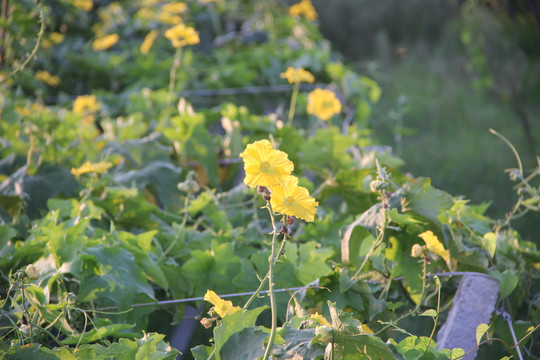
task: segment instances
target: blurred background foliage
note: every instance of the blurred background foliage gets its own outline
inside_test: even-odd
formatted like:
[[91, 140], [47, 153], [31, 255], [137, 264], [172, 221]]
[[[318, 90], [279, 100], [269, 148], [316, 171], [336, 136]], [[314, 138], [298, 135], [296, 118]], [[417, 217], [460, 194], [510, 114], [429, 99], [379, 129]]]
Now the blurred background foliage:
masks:
[[[505, 135], [516, 147], [526, 168], [531, 169], [536, 166], [536, 155], [540, 148], [540, 100], [540, 2], [535, 0], [505, 1], [410, 0], [405, 2], [398, 0], [375, 1], [361, 0], [315, 0], [314, 4], [320, 15], [321, 31], [355, 68], [375, 79], [383, 87], [383, 96], [374, 116], [370, 117], [370, 125], [380, 143], [392, 145], [396, 154], [405, 160], [408, 170], [416, 176], [430, 176], [436, 186], [457, 195], [462, 194], [476, 203], [492, 199], [488, 214], [499, 218], [509, 211], [516, 198], [504, 169], [517, 167], [515, 159], [507, 146], [487, 131], [492, 128]], [[535, 225], [532, 219], [527, 222], [516, 222], [515, 226], [530, 234]]]

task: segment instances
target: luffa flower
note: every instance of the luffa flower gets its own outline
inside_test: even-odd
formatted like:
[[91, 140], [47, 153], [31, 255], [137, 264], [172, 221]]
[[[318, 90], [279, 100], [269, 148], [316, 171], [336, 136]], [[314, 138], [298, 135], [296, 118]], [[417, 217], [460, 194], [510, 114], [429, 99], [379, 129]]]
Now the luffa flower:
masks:
[[448, 264], [450, 260], [450, 255], [449, 251], [445, 249], [443, 245], [439, 240], [436, 235], [434, 235], [432, 231], [427, 231], [417, 235], [422, 238], [426, 244], [426, 249], [429, 253], [437, 255], [444, 259], [444, 261]]
[[273, 149], [271, 143], [267, 140], [260, 140], [248, 145], [243, 153], [240, 154], [244, 162], [244, 167], [246, 175], [244, 179], [245, 184], [252, 188], [259, 186], [271, 187], [277, 184], [290, 175], [294, 168], [293, 163], [288, 159], [288, 155], [285, 152]]
[[305, 188], [298, 185], [298, 179], [294, 176], [290, 176], [282, 181], [280, 185], [273, 186], [271, 189], [272, 193], [271, 200], [271, 204], [274, 211], [285, 215], [292, 216], [302, 219], [308, 222], [312, 222], [317, 211], [318, 202], [309, 195], [309, 191]]
[[165, 37], [169, 39], [174, 47], [185, 47], [183, 46], [198, 44], [200, 40], [198, 32], [192, 27], [186, 26], [185, 24], [181, 23], [169, 29], [165, 33]]
[[315, 79], [313, 75], [308, 71], [302, 68], [297, 68], [289, 67], [286, 71], [280, 74], [280, 77], [287, 80], [290, 84], [294, 84], [304, 82], [309, 83], [313, 83]]
[[337, 114], [341, 111], [342, 106], [340, 101], [336, 96], [334, 92], [324, 89], [315, 89], [308, 94], [308, 102], [307, 111], [308, 113], [316, 116], [322, 120], [325, 121], [329, 120], [331, 117]]
[[214, 307], [214, 311], [222, 318], [228, 315], [233, 314], [242, 308], [233, 305], [231, 301], [224, 300], [219, 297], [215, 292], [211, 290], [207, 290], [207, 291], [204, 297], [204, 300], [211, 303]]

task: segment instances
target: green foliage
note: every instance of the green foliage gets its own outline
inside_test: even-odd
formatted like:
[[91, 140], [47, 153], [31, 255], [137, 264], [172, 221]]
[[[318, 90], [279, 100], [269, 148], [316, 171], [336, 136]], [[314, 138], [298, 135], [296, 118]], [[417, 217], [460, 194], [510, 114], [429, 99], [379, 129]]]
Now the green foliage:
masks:
[[[202, 323], [216, 323], [212, 334], [197, 324], [191, 354], [196, 359], [255, 359], [264, 356], [270, 333], [276, 335], [270, 349], [276, 360], [300, 356], [306, 359], [457, 359], [461, 349], [437, 349], [432, 337], [425, 336], [445, 313], [438, 306], [452, 302], [458, 272], [477, 271], [500, 280], [500, 293], [526, 346], [538, 349], [536, 328], [529, 329], [540, 320], [535, 293], [539, 285], [535, 270], [540, 262], [540, 252], [511, 227], [514, 217], [538, 209], [537, 171], [511, 171], [517, 183], [519, 201], [510, 216], [499, 221], [485, 216], [486, 206], [476, 205], [434, 187], [429, 178], [406, 176], [406, 164], [386, 147], [376, 145], [370, 125], [383, 98], [380, 83], [344, 64], [311, 21], [291, 16], [279, 2], [231, 1], [208, 4], [189, 2], [181, 18], [200, 32], [201, 44], [176, 51], [163, 34], [170, 26], [161, 11], [173, 2], [96, 2], [92, 10], [81, 10], [73, 0], [44, 2], [46, 28], [39, 54], [28, 66], [1, 84], [0, 156], [0, 359], [174, 359], [179, 352], [168, 345], [166, 335], [156, 333], [156, 322], [176, 324], [184, 318], [185, 298], [198, 310], [197, 320], [208, 310], [201, 300], [208, 289], [223, 295], [262, 290], [272, 262], [279, 325], [270, 329], [267, 297], [253, 297], [244, 308], [220, 317], [211, 309]], [[314, 223], [296, 220], [274, 258], [268, 248], [269, 232], [277, 233], [285, 218], [269, 219], [261, 197], [244, 185], [240, 154], [248, 143], [268, 138], [294, 162], [294, 173], [319, 203]], [[325, 123], [306, 112], [306, 87], [301, 86], [293, 122], [284, 124], [292, 90], [279, 75], [289, 66], [303, 67], [314, 74], [318, 86], [335, 90], [343, 104], [343, 111]], [[9, 2], [11, 18], [1, 20], [6, 31], [5, 76], [33, 47], [39, 26], [34, 2]], [[494, 332], [511, 345], [511, 334], [499, 314], [478, 337]], [[113, 32], [121, 35], [118, 43], [103, 51], [91, 50], [94, 39]], [[431, 230], [449, 256], [448, 261], [418, 236]], [[151, 51], [145, 54], [138, 48], [151, 29], [159, 32]], [[95, 107], [77, 111], [77, 95], [96, 95]], [[61, 78], [58, 85], [43, 80], [42, 69]], [[496, 355], [514, 354], [515, 350], [501, 348]], [[425, 327], [419, 314], [435, 319]], [[420, 245], [423, 250], [419, 258], [411, 252]], [[214, 337], [210, 347], [205, 336]], [[230, 298], [238, 306], [240, 297]], [[422, 325], [412, 326], [407, 318]]]

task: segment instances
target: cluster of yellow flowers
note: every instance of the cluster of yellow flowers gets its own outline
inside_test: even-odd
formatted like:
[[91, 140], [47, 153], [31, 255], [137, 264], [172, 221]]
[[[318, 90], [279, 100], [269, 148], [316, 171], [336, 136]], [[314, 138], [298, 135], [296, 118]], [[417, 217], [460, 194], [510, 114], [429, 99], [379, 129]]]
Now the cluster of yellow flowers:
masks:
[[88, 162], [84, 163], [81, 167], [77, 168], [72, 168], [71, 173], [75, 176], [79, 176], [85, 173], [95, 173], [102, 174], [107, 172], [107, 170], [113, 166], [113, 164], [109, 162], [103, 162], [93, 163], [86, 161]]
[[50, 86], [55, 87], [59, 85], [60, 83], [60, 79], [58, 76], [52, 75], [48, 72], [46, 71], [37, 71], [35, 75], [36, 79], [37, 79], [49, 85]]
[[298, 68], [288, 67], [286, 71], [280, 74], [280, 77], [287, 80], [290, 84], [298, 84], [304, 82], [309, 83], [313, 83], [315, 80], [314, 76], [308, 71], [302, 68]]
[[439, 256], [448, 264], [450, 263], [450, 255], [449, 251], [445, 249], [443, 245], [439, 240], [436, 235], [434, 235], [432, 231], [427, 231], [420, 234], [419, 233], [419, 237], [423, 239], [426, 244], [424, 247], [418, 244], [414, 244], [411, 251], [411, 257], [419, 257], [423, 256], [426, 252], [434, 255]]
[[181, 23], [169, 29], [165, 33], [165, 37], [169, 39], [175, 48], [184, 47], [184, 46], [198, 44], [200, 40], [198, 32], [192, 27], [186, 25]]
[[309, 93], [308, 98], [308, 102], [307, 111], [308, 113], [316, 116], [322, 120], [327, 121], [333, 116], [341, 112], [342, 106], [340, 101], [336, 96], [334, 92], [324, 89], [316, 89]]
[[83, 96], [78, 96], [75, 100], [73, 104], [73, 112], [79, 114], [94, 113], [100, 110], [100, 106], [95, 95], [81, 95]]
[[102, 37], [95, 39], [92, 44], [92, 49], [95, 51], [102, 51], [110, 48], [116, 44], [119, 40], [119, 35], [117, 34], [109, 34], [111, 35], [106, 35]]
[[293, 5], [289, 8], [289, 14], [294, 17], [298, 17], [302, 15], [308, 20], [311, 21], [315, 21], [318, 17], [317, 13], [310, 0], [302, 0], [301, 2]]
[[243, 153], [240, 154], [244, 162], [244, 167], [246, 175], [244, 181], [250, 188], [261, 187], [267, 187], [271, 194], [270, 203], [274, 210], [278, 213], [299, 218], [309, 222], [312, 222], [317, 211], [318, 202], [310, 196], [307, 189], [298, 185], [298, 178], [291, 174], [294, 168], [294, 164], [288, 159], [288, 155], [284, 152], [279, 150], [275, 150], [272, 145], [268, 140], [260, 140], [248, 145]]

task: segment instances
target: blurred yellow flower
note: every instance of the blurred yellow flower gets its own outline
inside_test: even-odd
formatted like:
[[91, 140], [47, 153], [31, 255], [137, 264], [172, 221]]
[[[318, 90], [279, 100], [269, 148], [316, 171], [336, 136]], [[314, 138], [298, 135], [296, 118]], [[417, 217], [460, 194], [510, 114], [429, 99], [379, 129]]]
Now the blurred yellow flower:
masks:
[[199, 0], [200, 3], [205, 3], [205, 4], [214, 2], [216, 3], [225, 1], [223, 0]]
[[303, 15], [307, 20], [311, 21], [315, 21], [318, 17], [317, 13], [310, 0], [302, 0], [301, 2], [293, 5], [289, 8], [289, 14], [294, 17], [297, 17]]
[[189, 45], [199, 44], [200, 40], [198, 33], [193, 27], [189, 27], [182, 23], [181, 23], [169, 29], [165, 33], [165, 37], [171, 41], [173, 46], [177, 48]]
[[158, 35], [159, 34], [157, 30], [151, 30], [146, 36], [141, 45], [140, 48], [141, 53], [146, 54], [148, 53], [153, 45], [154, 42]]
[[113, 46], [117, 43], [119, 39], [119, 35], [117, 34], [111, 34], [95, 39], [92, 44], [92, 49], [95, 51], [102, 51], [108, 49]]
[[16, 105], [15, 110], [19, 115], [28, 117], [29, 116], [31, 115], [30, 109], [29, 109], [25, 107], [21, 107], [17, 106]]
[[443, 258], [446, 263], [448, 264], [450, 260], [450, 255], [449, 251], [445, 249], [443, 245], [439, 240], [436, 235], [434, 235], [432, 231], [427, 231], [417, 235], [425, 241], [426, 245], [426, 249], [429, 253], [437, 255]]
[[289, 176], [282, 181], [280, 185], [271, 186], [271, 204], [275, 212], [299, 218], [312, 223], [317, 210], [318, 202], [316, 202], [314, 198], [310, 197], [307, 189], [298, 185], [298, 179], [294, 176]]
[[60, 79], [58, 76], [52, 75], [49, 72], [45, 71], [37, 71], [35, 75], [36, 79], [37, 79], [45, 83], [50, 86], [55, 87], [59, 85], [60, 83]]
[[332, 91], [324, 89], [315, 89], [308, 94], [308, 100], [307, 111], [308, 113], [316, 116], [322, 120], [326, 121], [336, 114], [340, 112], [342, 107], [341, 103], [334, 93]]
[[287, 80], [290, 84], [295, 84], [303, 82], [309, 83], [313, 83], [315, 80], [314, 76], [308, 71], [301, 68], [297, 68], [289, 67], [286, 71], [280, 74], [280, 77]]
[[211, 303], [214, 307], [214, 311], [222, 318], [228, 315], [233, 314], [242, 308], [233, 305], [231, 301], [224, 300], [219, 297], [215, 292], [211, 290], [207, 290], [207, 291], [204, 297], [204, 300]]
[[284, 178], [289, 176], [294, 169], [294, 165], [288, 158], [288, 156], [285, 152], [273, 149], [271, 143], [265, 139], [253, 143], [248, 145], [243, 153], [239, 154], [243, 159], [245, 171], [246, 175], [243, 182], [252, 188], [259, 186], [270, 187], [281, 182]]
[[184, 2], [181, 2], [177, 3], [167, 3], [162, 6], [162, 11], [170, 13], [182, 13], [186, 11], [187, 10], [187, 6]]
[[162, 12], [158, 14], [156, 18], [159, 22], [170, 25], [180, 24], [182, 21], [181, 17], [177, 15], [172, 14], [168, 12]]
[[82, 167], [77, 168], [73, 168], [71, 169], [71, 173], [75, 176], [79, 177], [81, 175], [85, 173], [96, 173], [101, 174], [106, 173], [108, 169], [112, 167], [113, 163], [107, 162], [92, 163], [88, 161], [81, 166]]
[[71, 4], [79, 9], [81, 9], [85, 11], [89, 11], [92, 10], [93, 6], [93, 1], [91, 0], [70, 0]]
[[100, 110], [100, 106], [95, 95], [83, 95], [82, 96], [78, 96], [75, 100], [73, 104], [73, 112], [79, 114], [94, 113]]

